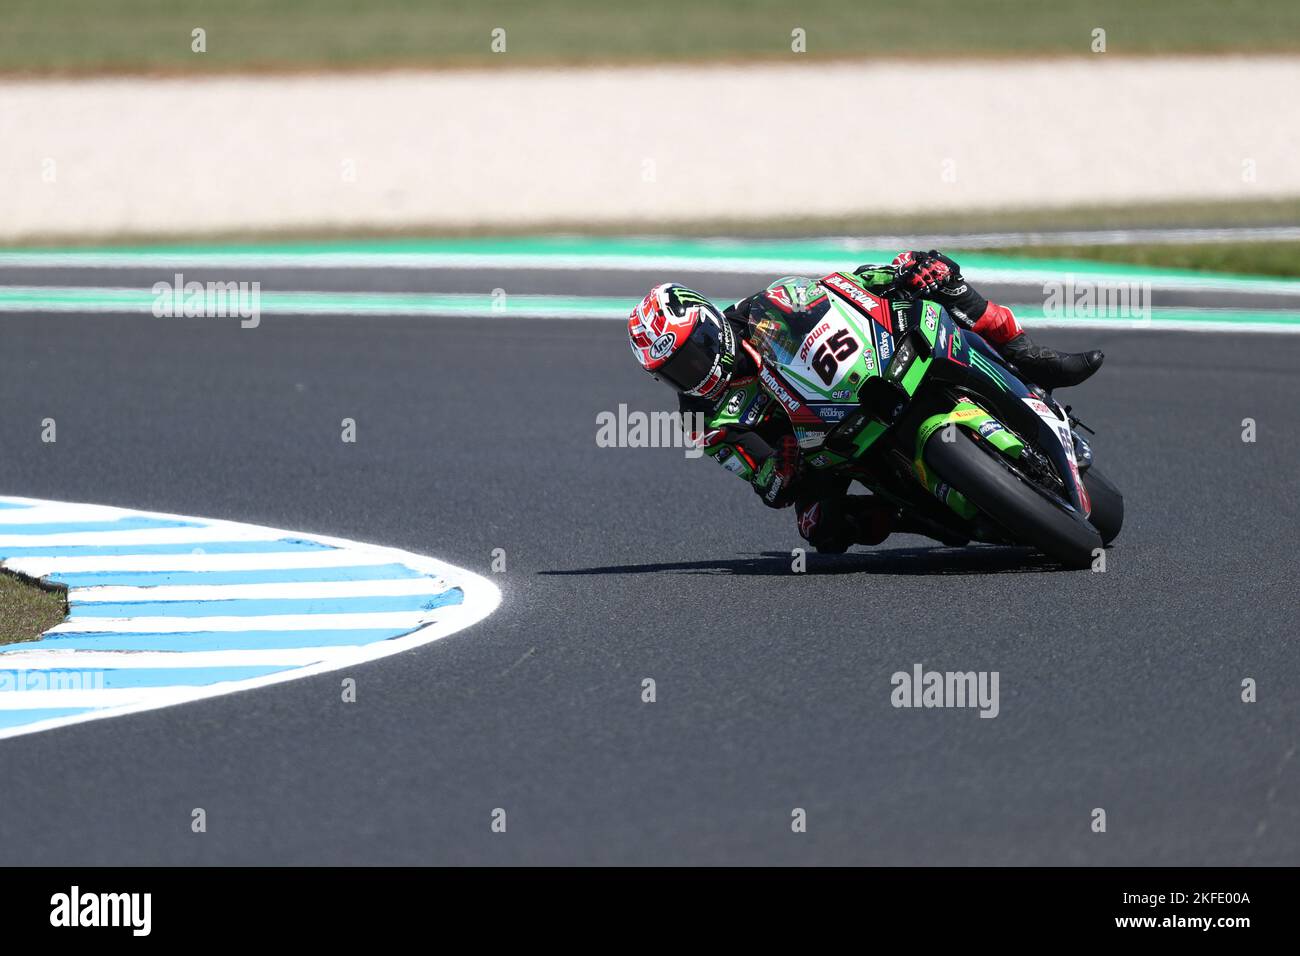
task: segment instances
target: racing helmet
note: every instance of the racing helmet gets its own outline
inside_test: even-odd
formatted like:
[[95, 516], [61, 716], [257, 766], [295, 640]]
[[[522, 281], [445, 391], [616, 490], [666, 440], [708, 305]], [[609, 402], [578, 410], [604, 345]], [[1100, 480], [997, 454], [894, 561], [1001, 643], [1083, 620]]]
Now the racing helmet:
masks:
[[653, 288], [632, 311], [627, 325], [631, 348], [639, 363], [658, 380], [663, 381], [685, 395], [704, 398], [715, 398], [721, 393], [730, 379], [736, 359], [736, 336], [722, 312], [701, 294], [676, 283], [665, 283]]

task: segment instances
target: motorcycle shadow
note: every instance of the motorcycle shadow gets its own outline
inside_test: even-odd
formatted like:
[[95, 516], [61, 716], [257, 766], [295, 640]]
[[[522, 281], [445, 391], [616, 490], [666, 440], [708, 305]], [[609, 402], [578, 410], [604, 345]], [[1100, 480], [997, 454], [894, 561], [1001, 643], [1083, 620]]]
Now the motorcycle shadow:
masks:
[[[942, 547], [907, 547], [867, 551], [851, 551], [838, 555], [807, 552], [805, 575], [860, 574], [907, 575], [984, 575], [1001, 573], [1033, 573], [1066, 570], [1060, 563], [1029, 548], [987, 545], [956, 548]], [[790, 576], [795, 557], [789, 552], [771, 551], [740, 558], [651, 563], [543, 571], [538, 574], [556, 576], [634, 574], [644, 573], [717, 574], [747, 576]]]

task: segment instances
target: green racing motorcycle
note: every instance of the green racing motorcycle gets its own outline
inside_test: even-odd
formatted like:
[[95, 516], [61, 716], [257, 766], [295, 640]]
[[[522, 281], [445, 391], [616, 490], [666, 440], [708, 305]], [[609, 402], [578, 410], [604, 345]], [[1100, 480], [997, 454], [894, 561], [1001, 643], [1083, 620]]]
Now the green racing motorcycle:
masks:
[[1031, 546], [1071, 568], [1087, 568], [1118, 533], [1123, 521], [1123, 495], [1095, 467], [1091, 448], [1078, 430], [1090, 431], [1042, 389], [1028, 384], [979, 335], [958, 325], [940, 304], [898, 291], [883, 297], [871, 293], [852, 273], [834, 273], [818, 282], [830, 308], [752, 319], [749, 335], [762, 360], [755, 386], [790, 419], [807, 468], [850, 477], [892, 502], [941, 541], [974, 541]]

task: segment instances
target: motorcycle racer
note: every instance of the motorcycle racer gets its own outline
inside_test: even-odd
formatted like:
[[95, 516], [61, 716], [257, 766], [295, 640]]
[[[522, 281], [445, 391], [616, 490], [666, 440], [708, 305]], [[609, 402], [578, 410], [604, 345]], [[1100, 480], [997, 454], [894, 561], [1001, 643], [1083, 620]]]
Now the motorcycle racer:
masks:
[[[891, 532], [920, 533], [955, 545], [949, 533], [917, 516], [903, 516], [895, 506], [872, 495], [848, 495], [850, 479], [803, 469], [800, 448], [789, 419], [759, 390], [746, 403], [747, 391], [739, 390], [757, 377], [762, 360], [749, 340], [751, 325], [773, 309], [789, 315], [809, 309], [825, 292], [816, 280], [787, 276], [722, 311], [699, 293], [672, 282], [656, 286], [632, 311], [627, 325], [631, 347], [643, 368], [678, 391], [680, 412], [702, 416], [704, 452], [749, 483], [768, 507], [795, 507], [799, 534], [820, 552], [841, 553], [853, 544], [879, 545]], [[1065, 353], [1039, 346], [1028, 337], [1010, 309], [987, 300], [965, 280], [957, 263], [936, 250], [902, 252], [888, 265], [862, 265], [853, 271], [869, 291], [886, 297], [901, 290], [941, 303], [958, 324], [978, 334], [1021, 371], [1026, 381], [1047, 389], [1080, 384], [1102, 366], [1102, 352]]]

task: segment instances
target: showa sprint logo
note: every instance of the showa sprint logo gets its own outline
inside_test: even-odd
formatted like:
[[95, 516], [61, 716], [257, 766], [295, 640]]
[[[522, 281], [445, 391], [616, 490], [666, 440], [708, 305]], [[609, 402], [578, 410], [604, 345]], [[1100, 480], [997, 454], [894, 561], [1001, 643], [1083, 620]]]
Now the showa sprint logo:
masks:
[[646, 412], [638, 410], [629, 411], [626, 403], [620, 403], [617, 412], [601, 411], [596, 416], [596, 445], [602, 448], [682, 448], [687, 459], [700, 458], [704, 453], [705, 417], [703, 413], [687, 413], [660, 411]]
[[1150, 282], [1123, 281], [1110, 283], [1081, 280], [1068, 273], [1063, 281], [1049, 281], [1043, 285], [1044, 303], [1043, 310], [1044, 318], [1085, 319], [1133, 319], [1137, 325], [1148, 325], [1151, 320], [1151, 301], [1152, 287]]
[[152, 311], [156, 318], [185, 318], [202, 317], [213, 318], [240, 317], [242, 328], [256, 328], [260, 323], [260, 282], [186, 282], [182, 273], [176, 273], [173, 282], [161, 281], [154, 284], [151, 291], [154, 296]]
[[130, 927], [134, 936], [148, 936], [151, 931], [151, 893], [96, 893], [82, 892], [78, 885], [73, 885], [68, 893], [57, 893], [51, 896], [50, 926], [58, 927]]
[[978, 708], [980, 718], [996, 718], [1000, 712], [999, 693], [1000, 671], [953, 672], [924, 671], [922, 664], [916, 663], [911, 673], [900, 671], [891, 675], [891, 705], [896, 708]]

